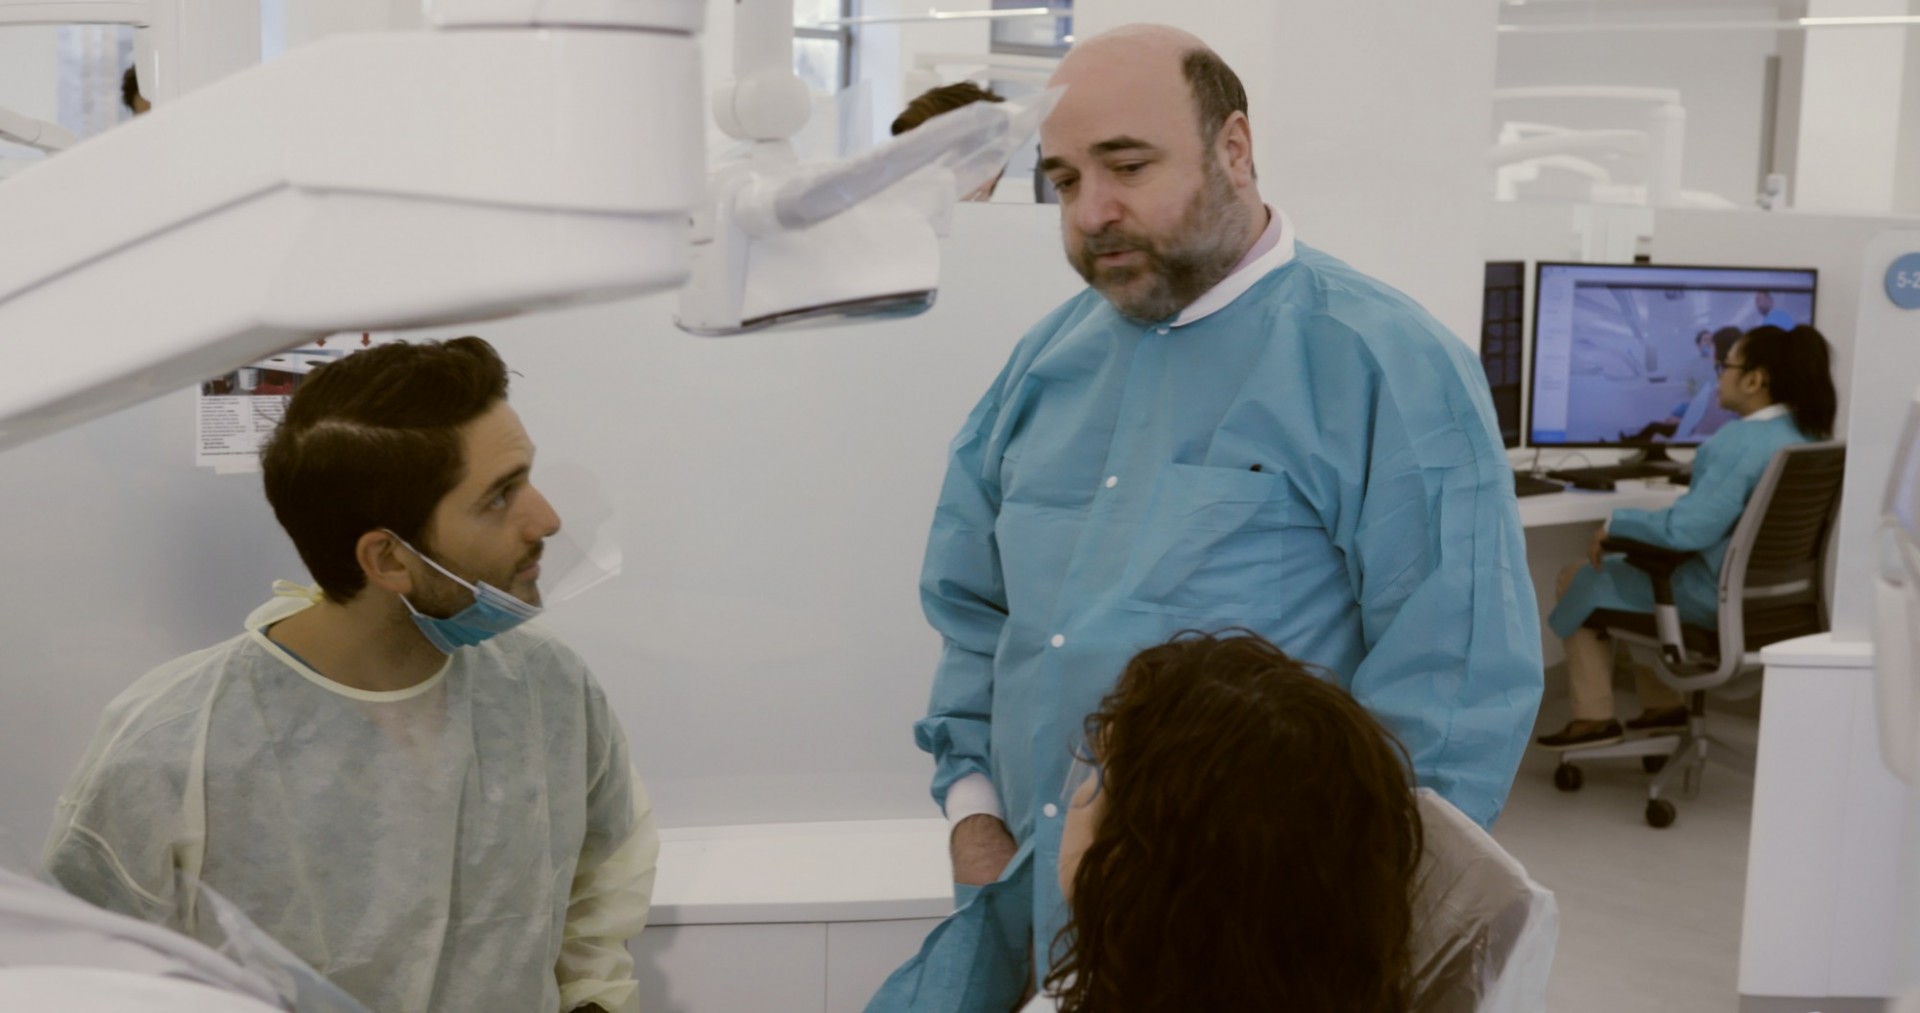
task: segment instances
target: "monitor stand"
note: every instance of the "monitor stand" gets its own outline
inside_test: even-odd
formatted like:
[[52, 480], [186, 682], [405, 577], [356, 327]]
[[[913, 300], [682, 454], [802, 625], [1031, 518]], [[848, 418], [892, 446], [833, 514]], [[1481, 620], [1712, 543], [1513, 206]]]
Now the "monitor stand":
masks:
[[1657, 444], [1648, 444], [1640, 446], [1637, 454], [1623, 459], [1618, 463], [1627, 466], [1654, 468], [1661, 470], [1677, 472], [1683, 470], [1684, 465], [1668, 456], [1665, 446]]

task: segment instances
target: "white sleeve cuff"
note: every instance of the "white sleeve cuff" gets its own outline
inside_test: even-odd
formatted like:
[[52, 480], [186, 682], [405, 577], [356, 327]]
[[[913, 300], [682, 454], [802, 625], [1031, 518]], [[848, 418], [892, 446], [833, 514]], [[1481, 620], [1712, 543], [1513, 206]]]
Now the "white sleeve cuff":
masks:
[[994, 787], [985, 774], [973, 773], [961, 778], [949, 787], [945, 802], [945, 814], [950, 826], [956, 826], [966, 818], [976, 815], [989, 815], [1004, 821], [1004, 815]]

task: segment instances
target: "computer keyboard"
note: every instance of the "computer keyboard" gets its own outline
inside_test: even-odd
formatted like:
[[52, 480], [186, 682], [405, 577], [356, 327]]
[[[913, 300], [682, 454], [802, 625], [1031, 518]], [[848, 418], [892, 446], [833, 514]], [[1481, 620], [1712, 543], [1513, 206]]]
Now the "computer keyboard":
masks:
[[1522, 497], [1563, 492], [1566, 488], [1562, 483], [1521, 473], [1516, 471], [1514, 477], [1516, 495]]
[[1547, 471], [1548, 477], [1568, 482], [1599, 480], [1624, 480], [1660, 477], [1670, 477], [1680, 470], [1680, 465], [1673, 462], [1658, 463], [1625, 463], [1606, 466]]

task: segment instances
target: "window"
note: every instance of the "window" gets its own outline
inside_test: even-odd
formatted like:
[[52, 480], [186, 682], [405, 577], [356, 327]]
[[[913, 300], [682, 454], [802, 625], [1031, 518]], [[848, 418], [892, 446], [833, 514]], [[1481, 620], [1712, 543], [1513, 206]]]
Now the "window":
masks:
[[993, 0], [992, 9], [1000, 10], [1048, 7], [1052, 9], [1053, 17], [1028, 17], [996, 19], [993, 24], [991, 39], [991, 51], [998, 54], [1056, 57], [1064, 56], [1073, 41], [1072, 14], [1072, 0]]
[[836, 24], [822, 26], [822, 22], [828, 22], [852, 16], [854, 0], [795, 0], [795, 73], [816, 93], [834, 94], [851, 84], [853, 36], [851, 26]]
[[87, 25], [66, 25], [58, 28], [58, 121], [81, 138], [91, 137], [129, 118], [131, 114], [121, 102], [121, 80], [125, 69], [134, 62], [134, 29], [123, 26]]

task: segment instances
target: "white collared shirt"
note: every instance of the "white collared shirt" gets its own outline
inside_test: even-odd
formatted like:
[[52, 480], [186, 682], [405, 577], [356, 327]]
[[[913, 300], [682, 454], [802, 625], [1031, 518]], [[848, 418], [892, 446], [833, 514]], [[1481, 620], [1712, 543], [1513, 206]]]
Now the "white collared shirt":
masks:
[[1183, 310], [1169, 326], [1180, 327], [1196, 322], [1230, 305], [1268, 274], [1291, 261], [1295, 255], [1296, 238], [1293, 226], [1284, 213], [1267, 206], [1271, 219], [1261, 237], [1253, 246], [1258, 247], [1273, 233], [1277, 232], [1277, 240], [1270, 249], [1240, 266]]

